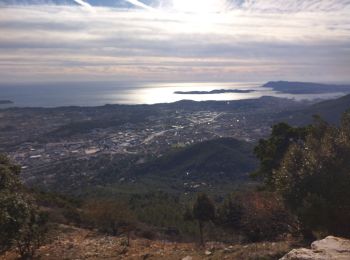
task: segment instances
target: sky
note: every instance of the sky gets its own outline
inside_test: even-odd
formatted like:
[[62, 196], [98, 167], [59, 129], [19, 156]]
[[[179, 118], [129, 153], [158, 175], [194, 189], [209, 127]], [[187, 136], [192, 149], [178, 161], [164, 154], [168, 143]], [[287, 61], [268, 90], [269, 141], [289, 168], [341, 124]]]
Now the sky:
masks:
[[99, 81], [234, 81], [263, 82], [273, 80], [283, 80], [350, 83], [350, 0], [153, 0], [0, 0], [0, 83], [16, 82]]

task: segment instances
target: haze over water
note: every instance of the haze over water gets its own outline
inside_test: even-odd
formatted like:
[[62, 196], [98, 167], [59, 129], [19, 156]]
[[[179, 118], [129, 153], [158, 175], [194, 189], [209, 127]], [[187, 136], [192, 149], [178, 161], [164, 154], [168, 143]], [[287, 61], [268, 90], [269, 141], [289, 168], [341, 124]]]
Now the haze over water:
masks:
[[[307, 99], [309, 100], [336, 97], [343, 95], [345, 93], [311, 94], [295, 95], [279, 93], [268, 88], [261, 87], [262, 83], [252, 82], [208, 83], [210, 82], [192, 83], [149, 83], [141, 82], [137, 83], [123, 82], [100, 82], [76, 83], [25, 84], [19, 85], [0, 85], [0, 100], [12, 100], [14, 104], [0, 106], [2, 108], [11, 106], [20, 107], [48, 107], [71, 106], [99, 106], [107, 104], [144, 104], [167, 103], [174, 102], [185, 99], [199, 101], [212, 100], [223, 101], [258, 98], [264, 96], [270, 96], [292, 98], [299, 100]], [[211, 94], [175, 94], [174, 91], [210, 91], [217, 89], [225, 89], [254, 90], [249, 93], [233, 93]]]

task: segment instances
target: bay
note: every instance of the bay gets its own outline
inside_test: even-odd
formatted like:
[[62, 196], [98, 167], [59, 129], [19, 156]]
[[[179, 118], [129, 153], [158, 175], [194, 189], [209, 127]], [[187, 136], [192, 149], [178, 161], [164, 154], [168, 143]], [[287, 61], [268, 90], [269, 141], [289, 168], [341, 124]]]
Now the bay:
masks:
[[[271, 96], [289, 98], [300, 100], [324, 99], [341, 96], [345, 93], [335, 93], [296, 95], [280, 93], [268, 88], [260, 87], [264, 84], [260, 82], [60, 82], [58, 83], [0, 84], [0, 100], [10, 100], [14, 102], [13, 104], [6, 104], [0, 105], [1, 108], [10, 107], [49, 107], [72, 106], [99, 106], [107, 104], [145, 104], [168, 103], [186, 99], [197, 101], [213, 100], [222, 101], [258, 98], [264, 96]], [[174, 92], [207, 91], [226, 89], [254, 90], [246, 93], [232, 93], [210, 94], [206, 95], [200, 94], [177, 94]]]

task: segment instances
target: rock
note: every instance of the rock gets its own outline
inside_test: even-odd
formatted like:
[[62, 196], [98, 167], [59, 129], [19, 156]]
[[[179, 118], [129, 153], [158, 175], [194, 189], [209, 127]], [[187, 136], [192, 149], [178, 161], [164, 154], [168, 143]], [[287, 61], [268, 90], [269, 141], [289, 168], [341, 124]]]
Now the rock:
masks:
[[324, 254], [324, 252], [313, 252], [312, 250], [304, 248], [299, 248], [301, 249], [294, 249], [282, 258], [280, 260], [323, 260], [330, 260], [329, 257]]
[[143, 255], [142, 254], [142, 259], [145, 260], [150, 258], [151, 256], [152, 258], [152, 255], [148, 253]]
[[206, 250], [205, 253], [206, 256], [208, 256], [212, 254], [212, 252], [208, 250]]
[[183, 258], [181, 259], [183, 260], [192, 260], [192, 257], [191, 256], [187, 256]]
[[348, 254], [349, 257], [350, 253], [350, 240], [336, 237], [332, 236], [329, 236], [325, 238], [325, 239], [313, 242], [311, 246], [312, 249], [315, 250], [324, 250], [334, 252], [340, 253], [338, 252], [343, 252]]
[[224, 248], [223, 251], [225, 253], [230, 253], [232, 250], [229, 248]]
[[311, 249], [302, 248], [293, 250], [287, 254], [279, 260], [350, 260], [350, 240], [345, 239], [331, 236], [325, 237], [325, 239], [313, 242], [311, 245]]

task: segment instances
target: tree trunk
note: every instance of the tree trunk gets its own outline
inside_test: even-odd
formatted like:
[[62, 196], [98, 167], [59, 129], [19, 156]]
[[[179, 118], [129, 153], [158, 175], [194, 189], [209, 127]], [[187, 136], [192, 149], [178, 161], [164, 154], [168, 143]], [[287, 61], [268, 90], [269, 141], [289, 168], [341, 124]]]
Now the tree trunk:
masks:
[[130, 235], [131, 231], [127, 231], [127, 245], [129, 248], [130, 244]]
[[303, 228], [301, 231], [302, 234], [305, 241], [310, 242], [314, 241], [315, 239], [316, 241], [316, 238], [311, 230], [312, 229], [307, 228]]
[[202, 221], [198, 221], [199, 225], [200, 237], [200, 245], [203, 246], [204, 246], [204, 242], [203, 231], [203, 223]]

